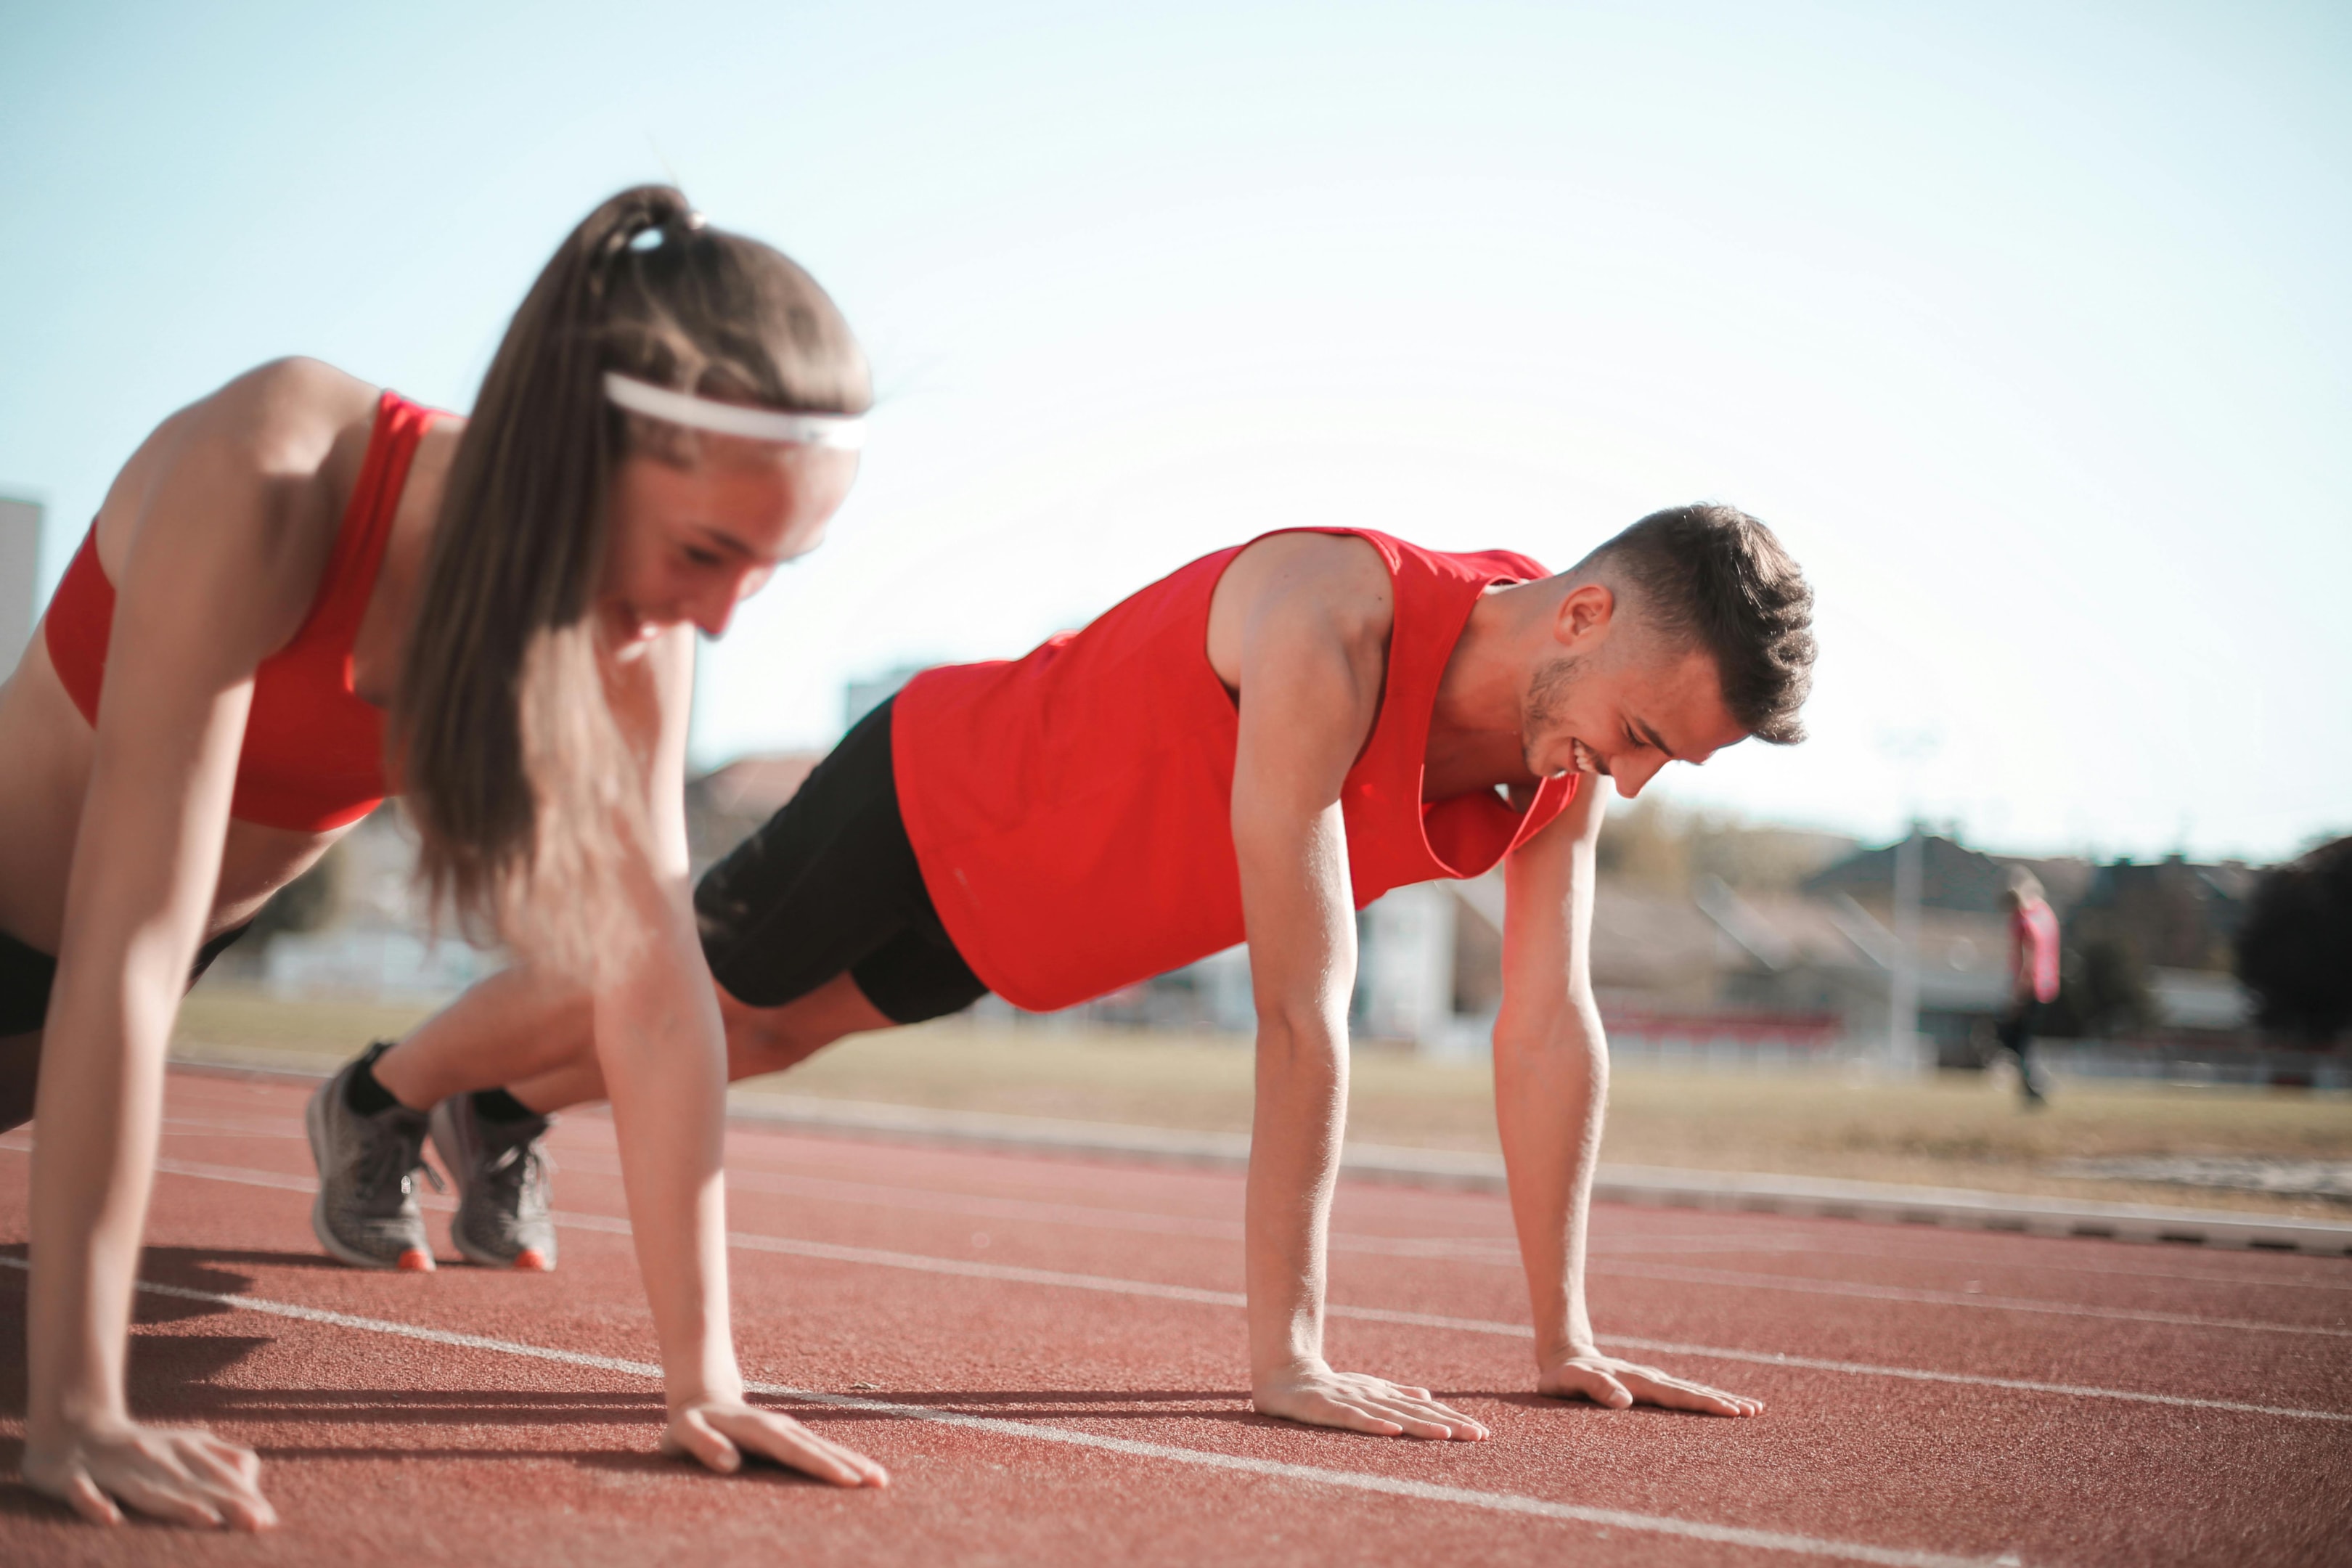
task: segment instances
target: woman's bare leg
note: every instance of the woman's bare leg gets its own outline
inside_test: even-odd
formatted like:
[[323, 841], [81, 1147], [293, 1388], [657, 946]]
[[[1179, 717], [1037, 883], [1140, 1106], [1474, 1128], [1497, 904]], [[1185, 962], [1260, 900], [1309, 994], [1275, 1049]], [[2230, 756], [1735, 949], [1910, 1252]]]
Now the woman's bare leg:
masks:
[[[594, 1047], [589, 994], [517, 968], [475, 986], [377, 1061], [373, 1069], [380, 1083], [404, 1103], [421, 1110], [453, 1093], [503, 1087], [523, 1106], [541, 1114], [607, 1098]], [[896, 1026], [866, 999], [850, 976], [843, 973], [810, 994], [777, 1007], [751, 1007], [716, 987], [727, 1039], [729, 1081], [785, 1069], [846, 1035]]]
[[378, 1083], [410, 1109], [426, 1110], [453, 1094], [508, 1086], [593, 1057], [593, 1003], [587, 987], [520, 963], [474, 985], [376, 1060], [372, 1068]]

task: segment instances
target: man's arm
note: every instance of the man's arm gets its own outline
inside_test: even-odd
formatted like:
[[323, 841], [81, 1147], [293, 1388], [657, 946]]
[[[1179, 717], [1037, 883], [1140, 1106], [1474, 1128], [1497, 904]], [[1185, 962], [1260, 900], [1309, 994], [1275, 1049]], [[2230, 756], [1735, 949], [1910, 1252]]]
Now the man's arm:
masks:
[[1246, 1205], [1248, 1314], [1254, 1406], [1262, 1413], [1381, 1435], [1479, 1439], [1486, 1429], [1432, 1399], [1427, 1390], [1331, 1369], [1321, 1353], [1328, 1216], [1344, 1125], [1348, 1072], [1347, 1016], [1356, 963], [1353, 908], [1339, 793], [1377, 714], [1385, 667], [1386, 601], [1317, 573], [1281, 573], [1251, 595], [1238, 641], [1240, 710], [1232, 816], [1258, 1021], [1255, 1117]]
[[1584, 1397], [1617, 1409], [1641, 1402], [1732, 1416], [1761, 1413], [1762, 1403], [1606, 1355], [1597, 1346], [1585, 1303], [1583, 1279], [1591, 1190], [1601, 1137], [1609, 1074], [1605, 1039], [1591, 987], [1590, 952], [1597, 839], [1604, 807], [1600, 778], [1587, 775], [1568, 810], [1512, 857], [1507, 864], [1503, 1000], [1494, 1037], [1496, 1107], [1514, 1217], [1528, 1279], [1541, 1394]]

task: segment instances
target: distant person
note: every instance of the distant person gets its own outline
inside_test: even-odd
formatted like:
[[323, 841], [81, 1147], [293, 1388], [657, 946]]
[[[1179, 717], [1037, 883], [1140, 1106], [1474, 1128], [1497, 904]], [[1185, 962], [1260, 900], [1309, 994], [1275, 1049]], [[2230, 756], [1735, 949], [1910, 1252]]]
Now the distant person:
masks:
[[2009, 912], [2008, 999], [1996, 1033], [2000, 1045], [2015, 1059], [2023, 1103], [2032, 1108], [2047, 1103], [2047, 1076], [2032, 1057], [2034, 1035], [2042, 1007], [2055, 1000], [2059, 991], [2060, 929], [2039, 879], [2022, 867], [2013, 867], [2001, 900]]
[[[695, 896], [737, 1079], [784, 1069], [843, 1036], [951, 1015], [991, 990], [1033, 1011], [1065, 1008], [1248, 940], [1258, 1021], [1256, 1100], [1245, 1221], [1251, 1390], [1259, 1412], [1370, 1433], [1475, 1440], [1486, 1430], [1419, 1387], [1329, 1367], [1321, 1343], [1327, 1220], [1344, 1122], [1357, 910], [1397, 885], [1507, 869], [1505, 991], [1494, 1040], [1497, 1113], [1531, 1301], [1539, 1392], [1744, 1416], [1761, 1404], [1603, 1352], [1583, 1296], [1587, 1208], [1602, 1125], [1608, 1057], [1590, 982], [1589, 943], [1603, 775], [1631, 798], [1669, 761], [1697, 763], [1747, 737], [1796, 742], [1813, 655], [1810, 588], [1768, 529], [1734, 508], [1707, 504], [1651, 514], [1558, 576], [1517, 553], [1443, 553], [1360, 528], [1282, 531], [1196, 561], [1018, 660], [929, 669], [859, 722], [773, 818], [704, 877]], [[348, 1068], [419, 1110], [479, 1092], [541, 1114], [605, 1095], [595, 1009], [522, 968], [488, 979], [397, 1047]], [[552, 1252], [544, 1184], [509, 1189], [515, 1207], [480, 1226]]]
[[[274, 1521], [253, 1453], [199, 1430], [143, 1426], [126, 1404], [125, 1350], [162, 1110], [164, 1059], [182, 992], [280, 889], [400, 784], [435, 885], [577, 983], [598, 1020], [593, 1058], [619, 1100], [647, 1108], [619, 1123], [631, 1194], [663, 1217], [634, 1231], [669, 1383], [667, 1446], [729, 1471], [747, 1448], [848, 1486], [883, 1479], [878, 1467], [744, 1399], [730, 1328], [720, 1181], [724, 1047], [688, 899], [682, 777], [696, 626], [714, 636], [781, 562], [815, 546], [856, 473], [856, 423], [870, 399], [865, 358], [833, 303], [803, 270], [768, 246], [706, 226], [674, 189], [642, 186], [606, 202], [567, 237], [514, 316], [467, 421], [444, 416], [312, 360], [265, 364], [171, 416], [131, 455], [0, 700], [0, 1128], [39, 1115], [30, 1194], [29, 1395], [21, 1468], [27, 1482], [94, 1521], [119, 1521], [122, 1506], [177, 1523], [261, 1528]], [[328, 1175], [314, 1224], [338, 1258], [386, 1268], [431, 1267], [399, 1213], [426, 1119], [348, 1092], [348, 1077], [312, 1101], [309, 1130]], [[346, 1205], [353, 1167], [397, 1173], [369, 1211]]]

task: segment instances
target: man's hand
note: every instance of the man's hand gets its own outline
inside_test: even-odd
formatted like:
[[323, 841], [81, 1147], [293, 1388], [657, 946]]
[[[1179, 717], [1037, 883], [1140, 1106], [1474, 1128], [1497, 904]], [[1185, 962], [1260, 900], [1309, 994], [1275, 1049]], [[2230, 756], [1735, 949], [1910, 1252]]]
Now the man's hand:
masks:
[[1612, 1409], [1624, 1409], [1639, 1404], [1730, 1416], [1761, 1415], [1764, 1402], [1664, 1373], [1660, 1370], [1590, 1350], [1545, 1363], [1538, 1379], [1538, 1393], [1555, 1397], [1587, 1399]]
[[123, 1521], [122, 1504], [157, 1520], [203, 1528], [257, 1531], [274, 1527], [278, 1518], [258, 1488], [259, 1461], [249, 1450], [199, 1429], [158, 1427], [122, 1423], [72, 1433], [60, 1441], [27, 1442], [21, 1470], [27, 1486], [64, 1502], [89, 1521], [111, 1525]]
[[692, 1458], [719, 1474], [732, 1474], [740, 1468], [745, 1450], [839, 1487], [887, 1487], [890, 1478], [880, 1464], [820, 1436], [790, 1417], [736, 1400], [705, 1398], [674, 1410], [661, 1445], [666, 1454]]
[[1435, 1401], [1426, 1388], [1402, 1385], [1365, 1374], [1336, 1373], [1318, 1359], [1259, 1380], [1253, 1392], [1254, 1408], [1261, 1414], [1381, 1436], [1403, 1436], [1441, 1440], [1482, 1441], [1491, 1435], [1486, 1426]]

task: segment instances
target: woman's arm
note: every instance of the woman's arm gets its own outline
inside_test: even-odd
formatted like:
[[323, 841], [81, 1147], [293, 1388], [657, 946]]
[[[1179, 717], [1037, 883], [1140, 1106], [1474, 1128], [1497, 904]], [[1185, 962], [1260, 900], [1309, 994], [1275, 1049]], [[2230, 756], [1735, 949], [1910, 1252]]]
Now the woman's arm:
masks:
[[1603, 811], [1602, 780], [1587, 774], [1568, 810], [1510, 858], [1507, 866], [1503, 998], [1494, 1037], [1495, 1091], [1510, 1198], [1532, 1302], [1539, 1393], [1580, 1396], [1619, 1409], [1638, 1402], [1729, 1415], [1757, 1415], [1762, 1403], [1606, 1355], [1597, 1346], [1584, 1299], [1584, 1272], [1590, 1196], [1601, 1141], [1609, 1079], [1605, 1037], [1591, 987], [1590, 961], [1597, 839]]
[[726, 1062], [723, 1030], [689, 902], [683, 797], [687, 721], [692, 691], [693, 632], [683, 626], [667, 633], [646, 655], [657, 733], [651, 772], [652, 858], [629, 873], [630, 927], [643, 935], [633, 950], [597, 978], [593, 1006], [597, 1057], [612, 1103], [635, 1243], [659, 1340], [670, 1412], [664, 1445], [724, 1473], [739, 1468], [744, 1448], [842, 1486], [885, 1485], [889, 1478], [876, 1462], [819, 1437], [794, 1420], [746, 1405], [731, 1338], [722, 1161]]
[[92, 765], [66, 894], [58, 966], [45, 1032], [32, 1178], [26, 1481], [99, 1521], [119, 1520], [116, 1500], [153, 1516], [190, 1523], [259, 1528], [274, 1522], [252, 1454], [202, 1432], [141, 1427], [128, 1415], [124, 1373], [131, 1306], [160, 1120], [163, 1059], [184, 980], [212, 910], [255, 666], [296, 629], [322, 563], [318, 474], [340, 426], [340, 404], [263, 371], [173, 418], [142, 448], [108, 503], [115, 539], [127, 538]]

